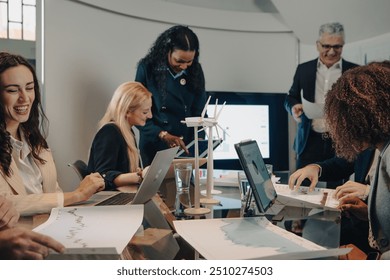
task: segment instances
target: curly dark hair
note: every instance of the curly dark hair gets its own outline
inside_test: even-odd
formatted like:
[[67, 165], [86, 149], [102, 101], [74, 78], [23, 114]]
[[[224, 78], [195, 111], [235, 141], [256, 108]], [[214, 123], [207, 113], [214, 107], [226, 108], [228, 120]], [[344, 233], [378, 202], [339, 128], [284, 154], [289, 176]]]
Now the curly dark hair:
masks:
[[354, 160], [359, 153], [369, 146], [373, 147], [390, 139], [390, 61], [384, 61], [382, 62], [373, 62], [365, 66], [360, 66], [346, 71], [338, 80], [327, 94], [324, 111], [327, 125], [329, 129], [329, 133], [334, 143], [336, 154], [349, 160]]
[[195, 93], [199, 94], [204, 90], [205, 84], [203, 74], [199, 60], [199, 41], [197, 36], [189, 27], [180, 25], [175, 25], [165, 31], [159, 35], [155, 42], [149, 50], [147, 55], [139, 61], [138, 65], [144, 63], [148, 72], [153, 74], [152, 76], [159, 90], [163, 96], [166, 94], [166, 77], [167, 73], [166, 69], [168, 64], [168, 53], [176, 50], [191, 51], [195, 51], [194, 61], [191, 66], [187, 68], [188, 76], [188, 85]]
[[[26, 138], [27, 143], [31, 148], [33, 157], [40, 161], [42, 164], [46, 162], [38, 155], [44, 147], [46, 150], [48, 147], [46, 140], [48, 124], [48, 120], [42, 108], [41, 97], [38, 79], [37, 78], [36, 73], [33, 67], [26, 59], [19, 55], [12, 54], [5, 52], [0, 52], [0, 94], [2, 94], [3, 86], [1, 83], [1, 76], [7, 69], [21, 65], [26, 66], [31, 71], [34, 81], [35, 99], [32, 106], [28, 120], [24, 123], [20, 123], [20, 128], [23, 132]], [[6, 128], [4, 106], [0, 98], [0, 169], [5, 175], [10, 176], [11, 172], [10, 167], [12, 156], [12, 146], [10, 140], [10, 135]]]

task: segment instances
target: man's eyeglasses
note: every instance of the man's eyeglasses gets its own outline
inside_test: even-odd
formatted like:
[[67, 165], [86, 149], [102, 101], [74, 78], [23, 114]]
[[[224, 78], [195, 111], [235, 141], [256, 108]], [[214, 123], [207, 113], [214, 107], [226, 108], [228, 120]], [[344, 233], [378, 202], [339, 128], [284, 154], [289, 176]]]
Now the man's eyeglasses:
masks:
[[333, 48], [336, 51], [338, 51], [342, 49], [343, 47], [343, 45], [335, 45], [323, 44], [319, 42], [318, 42], [324, 50], [328, 50], [327, 51]]

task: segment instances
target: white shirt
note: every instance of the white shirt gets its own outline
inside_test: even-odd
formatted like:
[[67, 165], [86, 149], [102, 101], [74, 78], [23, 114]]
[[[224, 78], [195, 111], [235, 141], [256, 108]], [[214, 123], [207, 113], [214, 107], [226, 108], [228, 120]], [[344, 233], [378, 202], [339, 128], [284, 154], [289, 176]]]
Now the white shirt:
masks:
[[[315, 92], [315, 103], [324, 104], [327, 92], [331, 89], [332, 85], [338, 80], [342, 73], [342, 67], [341, 63], [342, 63], [341, 59], [329, 68], [318, 59], [316, 79]], [[317, 132], [321, 133], [326, 132], [325, 121], [322, 117], [321, 119], [312, 119], [312, 129]]]
[[25, 187], [28, 194], [34, 194], [43, 193], [42, 183], [43, 181], [41, 172], [34, 160], [32, 155], [31, 150], [26, 141], [23, 133], [21, 132], [22, 142], [12, 137], [11, 138], [11, 143], [13, 147], [12, 155], [15, 162], [17, 166]]

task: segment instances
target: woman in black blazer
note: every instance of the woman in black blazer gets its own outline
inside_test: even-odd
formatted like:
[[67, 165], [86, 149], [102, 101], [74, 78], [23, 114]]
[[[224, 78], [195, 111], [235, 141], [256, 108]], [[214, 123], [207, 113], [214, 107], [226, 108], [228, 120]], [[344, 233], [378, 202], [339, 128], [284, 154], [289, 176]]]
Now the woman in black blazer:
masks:
[[151, 109], [152, 103], [151, 94], [141, 83], [135, 82], [126, 82], [119, 86], [116, 90], [109, 104], [105, 114], [99, 123], [99, 130], [95, 136], [91, 147], [88, 165], [89, 172], [99, 172], [105, 178], [106, 184], [106, 190], [112, 190], [122, 186], [140, 183], [143, 179], [139, 153], [132, 127], [136, 125], [139, 126], [144, 126], [147, 120], [152, 117]]

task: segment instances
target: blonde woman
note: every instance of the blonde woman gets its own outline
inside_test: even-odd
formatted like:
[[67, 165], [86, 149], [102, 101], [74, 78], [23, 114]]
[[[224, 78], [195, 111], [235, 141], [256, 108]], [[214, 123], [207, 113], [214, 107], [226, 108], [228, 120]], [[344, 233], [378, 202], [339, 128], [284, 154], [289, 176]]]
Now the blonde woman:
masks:
[[141, 83], [135, 82], [127, 82], [120, 85], [116, 90], [109, 104], [105, 114], [99, 123], [99, 130], [95, 136], [91, 147], [88, 168], [90, 172], [98, 172], [104, 176], [106, 183], [106, 190], [112, 190], [122, 186], [130, 185], [139, 183], [143, 180], [139, 154], [132, 128], [134, 126], [144, 126], [147, 120], [152, 118], [151, 108], [152, 106], [152, 95]]

